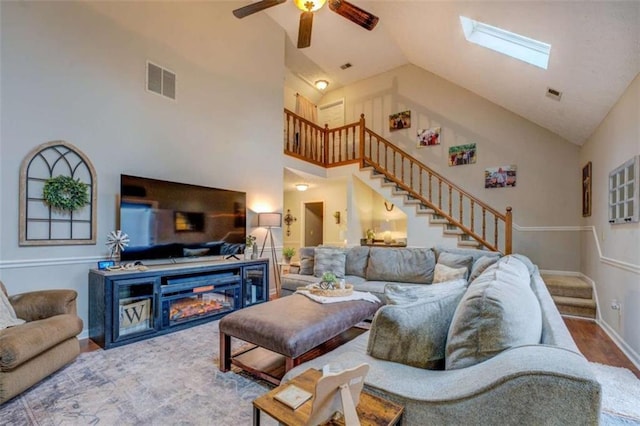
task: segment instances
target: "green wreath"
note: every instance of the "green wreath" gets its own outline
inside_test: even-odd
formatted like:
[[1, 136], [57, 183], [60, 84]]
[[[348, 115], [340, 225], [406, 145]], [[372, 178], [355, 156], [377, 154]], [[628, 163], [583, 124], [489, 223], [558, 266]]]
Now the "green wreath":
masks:
[[49, 179], [45, 182], [43, 190], [43, 197], [46, 204], [55, 209], [73, 211], [80, 209], [89, 203], [88, 189], [88, 185], [82, 182], [78, 179], [74, 180], [72, 177], [60, 175]]

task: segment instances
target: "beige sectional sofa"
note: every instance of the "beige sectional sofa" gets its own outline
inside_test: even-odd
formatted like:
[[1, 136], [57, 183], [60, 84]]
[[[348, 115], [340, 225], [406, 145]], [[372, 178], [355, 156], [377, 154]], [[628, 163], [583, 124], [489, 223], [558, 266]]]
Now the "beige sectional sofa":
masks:
[[[364, 362], [370, 365], [365, 381], [365, 390], [405, 406], [403, 425], [596, 425], [600, 420], [601, 388], [568, 331], [536, 267], [525, 256], [514, 255], [487, 260], [488, 252], [438, 248], [431, 250], [433, 257], [424, 249], [419, 253], [428, 262], [414, 265], [411, 277], [402, 261], [410, 255], [389, 248], [386, 257], [370, 249], [366, 267], [362, 268], [363, 249], [357, 248], [360, 254], [349, 258], [361, 260], [359, 270], [364, 276], [346, 273], [356, 270], [345, 266], [346, 278], [360, 289], [369, 289], [384, 298], [387, 303], [375, 314], [370, 331], [320, 357], [297, 366], [284, 377], [283, 382], [310, 368], [321, 368], [328, 364], [335, 368], [351, 368]], [[472, 259], [468, 271], [472, 279], [447, 281], [432, 284], [412, 282], [413, 278], [429, 276], [432, 265], [435, 272], [439, 259], [468, 259]], [[405, 284], [368, 278], [386, 277], [368, 266], [373, 259], [376, 268], [384, 264], [401, 274]], [[285, 290], [290, 292], [296, 285], [318, 281], [316, 276], [296, 274], [284, 276]]]

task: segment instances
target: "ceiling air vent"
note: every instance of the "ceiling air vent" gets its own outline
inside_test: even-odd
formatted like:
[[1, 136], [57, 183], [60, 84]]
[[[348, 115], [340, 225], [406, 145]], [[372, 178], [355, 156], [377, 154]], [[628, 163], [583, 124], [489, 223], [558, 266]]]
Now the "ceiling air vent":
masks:
[[342, 65], [339, 67], [343, 70], [345, 70], [352, 67], [352, 64], [350, 63], [346, 63]]
[[176, 75], [172, 72], [152, 63], [147, 60], [147, 76], [146, 87], [147, 91], [155, 93], [171, 99], [175, 101], [176, 95]]
[[547, 89], [546, 96], [558, 101], [561, 99], [562, 94], [563, 93], [555, 89], [548, 87]]

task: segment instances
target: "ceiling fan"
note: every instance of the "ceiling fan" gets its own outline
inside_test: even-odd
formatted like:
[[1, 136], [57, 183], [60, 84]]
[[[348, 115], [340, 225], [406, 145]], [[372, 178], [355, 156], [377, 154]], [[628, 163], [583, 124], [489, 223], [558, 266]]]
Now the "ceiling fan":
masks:
[[[318, 10], [328, 1], [330, 9], [336, 13], [370, 31], [375, 27], [379, 19], [378, 17], [345, 0], [293, 0], [296, 5], [302, 12], [300, 18], [297, 48], [304, 48], [309, 47], [311, 43], [311, 37], [313, 18], [314, 12]], [[288, 0], [262, 0], [234, 10], [233, 13], [237, 18], [243, 18], [252, 14], [280, 4]]]

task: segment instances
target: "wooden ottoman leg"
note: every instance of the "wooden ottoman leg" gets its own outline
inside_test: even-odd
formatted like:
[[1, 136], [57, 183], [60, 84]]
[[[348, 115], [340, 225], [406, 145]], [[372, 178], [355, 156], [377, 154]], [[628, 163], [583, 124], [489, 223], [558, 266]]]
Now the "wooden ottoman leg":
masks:
[[285, 356], [285, 373], [289, 371], [294, 368], [297, 364], [293, 358], [287, 356], [286, 358]]
[[229, 371], [231, 364], [231, 336], [224, 333], [220, 332], [220, 343], [219, 352], [220, 350], [219, 359], [219, 367], [220, 371], [225, 372]]

